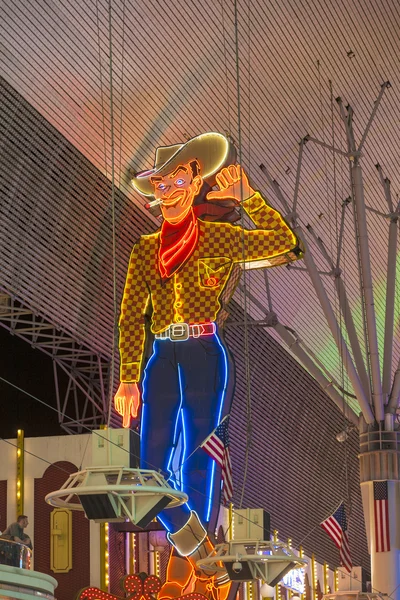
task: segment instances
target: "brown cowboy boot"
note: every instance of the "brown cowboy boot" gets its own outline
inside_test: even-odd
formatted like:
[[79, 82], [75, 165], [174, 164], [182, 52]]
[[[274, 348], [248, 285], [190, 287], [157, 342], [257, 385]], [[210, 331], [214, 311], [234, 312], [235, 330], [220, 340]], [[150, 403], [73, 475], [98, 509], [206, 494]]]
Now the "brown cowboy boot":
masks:
[[196, 592], [201, 593], [211, 600], [226, 600], [230, 589], [231, 583], [225, 571], [214, 567], [199, 569], [196, 563], [203, 558], [207, 557], [213, 550], [213, 545], [207, 536], [207, 532], [202, 525], [196, 513], [192, 512], [188, 521], [179, 531], [174, 534], [168, 534], [169, 541], [174, 545], [180, 555], [185, 556], [192, 569], [192, 576], [185, 587], [185, 593]]
[[185, 593], [194, 592], [201, 594], [211, 600], [227, 600], [231, 586], [231, 582], [228, 577], [228, 581], [220, 585], [216, 576], [209, 577], [202, 575], [193, 575], [191, 580]]
[[193, 568], [187, 558], [179, 555], [175, 548], [172, 548], [167, 567], [166, 580], [161, 589], [158, 595], [158, 600], [169, 600], [174, 598], [178, 598], [191, 591], [191, 585], [189, 585], [193, 579]]
[[217, 563], [217, 568], [213, 566], [200, 568], [196, 565], [198, 561], [207, 557], [212, 552], [214, 547], [208, 536], [202, 543], [188, 558], [192, 566], [196, 580], [195, 585], [193, 590], [204, 595], [212, 600], [226, 600], [230, 590], [231, 582], [224, 568], [222, 563]]

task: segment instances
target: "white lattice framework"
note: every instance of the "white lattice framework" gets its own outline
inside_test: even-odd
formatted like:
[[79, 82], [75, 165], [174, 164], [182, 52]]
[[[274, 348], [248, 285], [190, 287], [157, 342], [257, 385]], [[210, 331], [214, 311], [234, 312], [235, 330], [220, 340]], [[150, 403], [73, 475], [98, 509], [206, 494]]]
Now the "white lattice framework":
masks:
[[[83, 433], [88, 429], [98, 428], [103, 423], [107, 422], [108, 392], [107, 388], [109, 376], [110, 362], [100, 355], [91, 351], [68, 334], [59, 330], [45, 318], [36, 314], [26, 306], [8, 294], [0, 291], [0, 325], [8, 330], [12, 334], [17, 336], [29, 343], [34, 348], [40, 350], [53, 359], [56, 407], [60, 425], [68, 433]], [[62, 389], [59, 385], [59, 371], [67, 376], [68, 382], [66, 389]]]

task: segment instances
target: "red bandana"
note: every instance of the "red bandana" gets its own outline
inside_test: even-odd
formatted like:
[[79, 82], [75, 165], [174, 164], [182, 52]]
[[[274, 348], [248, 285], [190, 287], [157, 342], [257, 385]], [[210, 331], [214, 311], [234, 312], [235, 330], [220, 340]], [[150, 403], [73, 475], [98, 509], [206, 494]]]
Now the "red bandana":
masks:
[[162, 224], [160, 236], [159, 259], [159, 269], [162, 278], [168, 278], [176, 272], [182, 264], [188, 260], [194, 251], [196, 247], [198, 239], [198, 228], [197, 219], [193, 211], [194, 210], [190, 210], [187, 216], [180, 222], [176, 224], [172, 224], [164, 220]]

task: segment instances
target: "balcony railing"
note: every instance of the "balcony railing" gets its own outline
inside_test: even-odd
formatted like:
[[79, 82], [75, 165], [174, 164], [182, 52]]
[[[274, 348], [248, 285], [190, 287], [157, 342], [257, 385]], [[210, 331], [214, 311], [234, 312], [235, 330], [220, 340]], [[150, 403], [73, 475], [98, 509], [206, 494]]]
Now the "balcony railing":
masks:
[[24, 544], [5, 539], [0, 537], [0, 564], [3, 565], [12, 566], [27, 569], [31, 569], [31, 564], [32, 550]]
[[360, 435], [360, 477], [361, 483], [369, 481], [382, 480], [389, 480], [400, 481], [400, 431], [370, 431]]
[[392, 450], [398, 452], [400, 451], [400, 431], [370, 431], [360, 435], [360, 449], [361, 453], [371, 452], [385, 450]]

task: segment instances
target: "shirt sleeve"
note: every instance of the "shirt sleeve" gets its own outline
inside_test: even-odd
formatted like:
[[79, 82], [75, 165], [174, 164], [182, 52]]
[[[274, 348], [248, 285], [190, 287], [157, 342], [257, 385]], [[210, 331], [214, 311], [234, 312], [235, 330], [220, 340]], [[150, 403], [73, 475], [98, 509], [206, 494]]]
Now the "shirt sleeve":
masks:
[[145, 330], [145, 314], [150, 298], [150, 292], [144, 276], [143, 259], [140, 240], [133, 248], [130, 258], [122, 302], [119, 324], [119, 328], [120, 336], [119, 340], [120, 358], [120, 378], [121, 382], [135, 382], [139, 381], [140, 377], [146, 331]]
[[248, 199], [242, 202], [243, 208], [257, 227], [256, 229], [249, 230], [238, 226], [234, 228], [234, 234], [231, 249], [231, 255], [234, 262], [242, 262], [269, 259], [281, 256], [297, 248], [298, 242], [296, 235], [290, 228], [278, 211], [269, 206], [259, 192], [255, 192], [255, 194]]
[[18, 524], [19, 523], [12, 523], [12, 524], [8, 526], [6, 530], [4, 531], [3, 535], [8, 535], [12, 537], [17, 537], [21, 539], [21, 535], [23, 535], [23, 533], [21, 533], [21, 529]]

